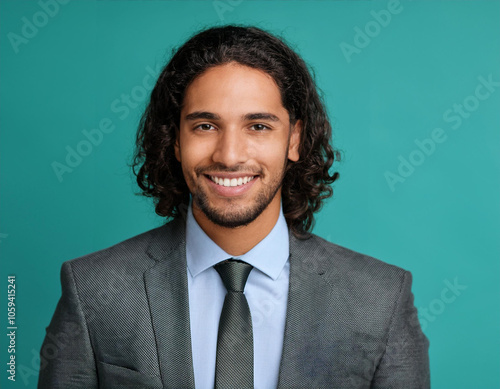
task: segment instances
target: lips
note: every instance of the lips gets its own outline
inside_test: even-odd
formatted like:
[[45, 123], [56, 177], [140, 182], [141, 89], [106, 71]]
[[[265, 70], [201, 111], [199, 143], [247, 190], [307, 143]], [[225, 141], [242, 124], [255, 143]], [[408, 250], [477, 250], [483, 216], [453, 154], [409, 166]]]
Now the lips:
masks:
[[231, 178], [214, 176], [211, 175], [207, 177], [209, 177], [211, 181], [215, 183], [220, 186], [229, 187], [237, 187], [246, 184], [251, 181], [256, 177], [254, 176], [247, 176], [235, 178]]

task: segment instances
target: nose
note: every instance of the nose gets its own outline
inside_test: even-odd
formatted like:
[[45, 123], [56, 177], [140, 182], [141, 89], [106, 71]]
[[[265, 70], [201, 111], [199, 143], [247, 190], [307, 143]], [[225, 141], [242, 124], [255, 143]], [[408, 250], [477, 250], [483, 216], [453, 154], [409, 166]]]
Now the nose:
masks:
[[227, 128], [219, 131], [217, 142], [212, 158], [215, 163], [219, 163], [229, 167], [243, 163], [247, 161], [247, 146], [244, 135], [242, 130], [235, 127]]

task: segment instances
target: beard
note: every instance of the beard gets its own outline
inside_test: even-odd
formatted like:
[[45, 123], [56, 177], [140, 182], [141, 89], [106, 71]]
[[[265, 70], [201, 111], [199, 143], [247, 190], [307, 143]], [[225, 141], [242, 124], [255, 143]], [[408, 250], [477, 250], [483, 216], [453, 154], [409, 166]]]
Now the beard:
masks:
[[[285, 160], [283, 168], [277, 176], [272, 177], [271, 181], [260, 191], [252, 201], [243, 208], [240, 206], [236, 209], [236, 199], [227, 199], [227, 203], [222, 207], [216, 207], [211, 203], [205, 190], [196, 185], [196, 189], [191, 193], [193, 201], [212, 223], [225, 228], [234, 228], [247, 225], [254, 221], [265, 210], [275, 197], [282, 184], [284, 176], [287, 159]], [[231, 170], [227, 169], [219, 169], [218, 172], [233, 172], [241, 169]], [[208, 171], [206, 168], [196, 172], [199, 178], [203, 175], [202, 171]], [[209, 171], [214, 172], [213, 168]]]

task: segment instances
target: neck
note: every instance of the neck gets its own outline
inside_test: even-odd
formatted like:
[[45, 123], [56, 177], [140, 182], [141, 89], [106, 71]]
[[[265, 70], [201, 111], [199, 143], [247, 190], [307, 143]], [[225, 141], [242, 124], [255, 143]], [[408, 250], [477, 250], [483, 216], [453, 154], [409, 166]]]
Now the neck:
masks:
[[221, 248], [227, 253], [233, 256], [237, 256], [242, 255], [249, 251], [268, 235], [274, 227], [278, 219], [280, 211], [280, 196], [276, 196], [264, 211], [253, 221], [247, 225], [234, 228], [229, 228], [220, 226], [210, 221], [202, 211], [194, 204], [192, 208], [194, 218], [206, 234]]

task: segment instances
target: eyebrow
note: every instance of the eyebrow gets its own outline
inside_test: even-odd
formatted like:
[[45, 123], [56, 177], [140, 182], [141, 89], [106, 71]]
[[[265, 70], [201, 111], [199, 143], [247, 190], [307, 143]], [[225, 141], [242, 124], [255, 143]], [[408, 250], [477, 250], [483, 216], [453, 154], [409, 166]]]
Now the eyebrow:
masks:
[[[190, 113], [185, 116], [185, 120], [191, 121], [199, 119], [214, 120], [220, 120], [221, 118], [220, 116], [214, 113], [205, 111], [197, 111]], [[270, 113], [262, 112], [257, 113], [250, 113], [242, 115], [242, 119], [247, 121], [252, 120], [267, 120], [276, 122], [281, 120], [275, 115]]]

